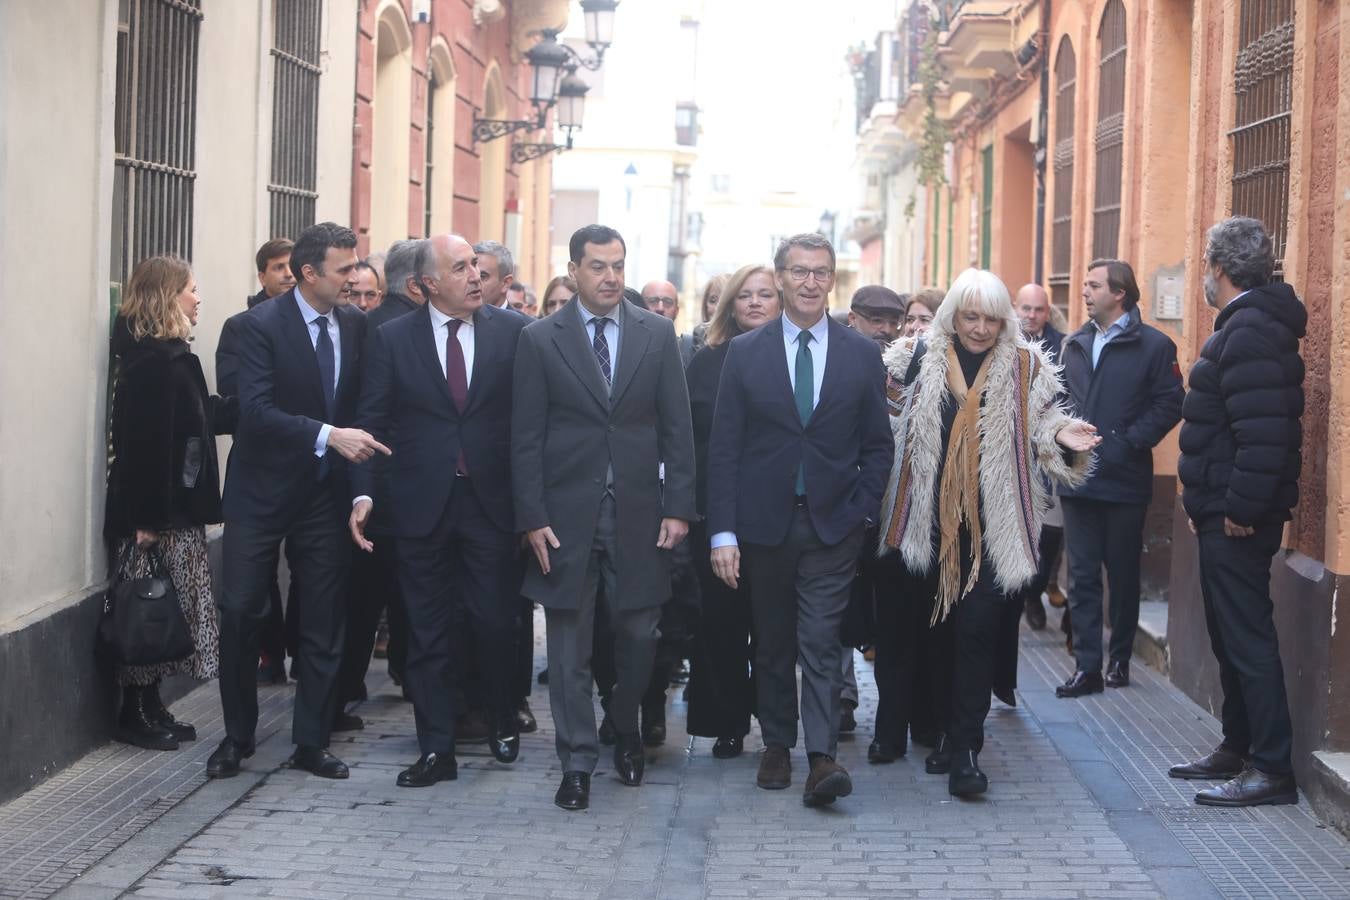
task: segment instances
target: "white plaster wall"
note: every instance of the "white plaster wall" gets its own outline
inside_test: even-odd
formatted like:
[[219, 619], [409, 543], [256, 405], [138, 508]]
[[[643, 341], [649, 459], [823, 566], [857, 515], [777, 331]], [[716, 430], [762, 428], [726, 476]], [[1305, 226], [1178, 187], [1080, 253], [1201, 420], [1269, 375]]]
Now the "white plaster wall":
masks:
[[0, 631], [14, 628], [28, 615], [44, 613], [79, 597], [89, 585], [101, 579], [102, 551], [96, 540], [102, 517], [102, 428], [107, 354], [112, 75], [116, 3], [85, 0], [46, 0], [40, 3], [0, 3], [0, 109], [5, 137], [0, 155], [1, 245], [11, 263], [0, 274], [6, 304], [4, 329], [0, 329], [0, 548]]

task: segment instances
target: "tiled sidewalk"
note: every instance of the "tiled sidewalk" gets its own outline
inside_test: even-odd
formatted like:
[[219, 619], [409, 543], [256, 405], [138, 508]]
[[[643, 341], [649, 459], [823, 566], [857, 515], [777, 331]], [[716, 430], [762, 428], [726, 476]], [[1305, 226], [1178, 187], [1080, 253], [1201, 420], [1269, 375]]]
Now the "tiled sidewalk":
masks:
[[[678, 689], [672, 691], [669, 741], [650, 755], [645, 784], [637, 789], [622, 787], [602, 760], [587, 813], [565, 814], [551, 804], [559, 775], [544, 690], [533, 697], [541, 732], [525, 737], [521, 759], [512, 767], [499, 765], [480, 747], [460, 751], [460, 780], [421, 790], [398, 789], [393, 777], [416, 756], [411, 711], [383, 676], [372, 675], [373, 698], [360, 708], [368, 727], [335, 743], [334, 750], [352, 766], [352, 779], [333, 783], [276, 767], [288, 752], [284, 689], [269, 694], [266, 707], [282, 732], [263, 744], [244, 778], [208, 785], [177, 802], [201, 780], [201, 758], [151, 753], [136, 778], [162, 787], [108, 791], [120, 755], [141, 757], [135, 750], [105, 749], [0, 812], [0, 896], [46, 896], [86, 868], [62, 897], [216, 897], [792, 897], [1350, 897], [1350, 844], [1315, 821], [1305, 806], [1258, 810], [1209, 810], [1190, 804], [1194, 786], [1166, 779], [1166, 765], [1214, 745], [1218, 724], [1153, 672], [1137, 666], [1132, 687], [1079, 701], [1057, 701], [1052, 690], [1070, 664], [1055, 638], [1025, 632], [1019, 709], [994, 706], [983, 764], [993, 783], [985, 800], [956, 802], [945, 791], [945, 779], [923, 773], [922, 751], [890, 766], [870, 767], [864, 759], [876, 700], [869, 667], [858, 660], [863, 699], [857, 736], [841, 744], [840, 760], [853, 773], [855, 793], [828, 810], [805, 809], [799, 798], [806, 760], [794, 758], [794, 788], [772, 793], [754, 788], [756, 753], [726, 762], [712, 759], [707, 738], [688, 750]], [[216, 706], [210, 686], [183, 701], [201, 723]], [[14, 858], [15, 834], [36, 830], [44, 832]], [[214, 744], [213, 732], [190, 753], [203, 758]]]

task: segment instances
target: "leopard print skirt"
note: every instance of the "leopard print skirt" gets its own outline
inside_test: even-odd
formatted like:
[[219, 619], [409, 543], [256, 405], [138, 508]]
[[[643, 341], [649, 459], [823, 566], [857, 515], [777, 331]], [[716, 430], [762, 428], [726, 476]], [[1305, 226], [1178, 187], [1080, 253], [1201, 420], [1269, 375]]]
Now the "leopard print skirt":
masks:
[[[117, 677], [119, 686], [148, 686], [172, 675], [185, 674], [198, 679], [218, 677], [220, 660], [218, 616], [213, 597], [205, 530], [202, 526], [160, 532], [159, 547], [163, 563], [176, 590], [196, 649], [192, 655], [182, 660], [154, 665], [118, 667]], [[136, 552], [130, 555], [118, 576], [127, 579], [147, 576], [150, 570], [149, 554]], [[122, 540], [117, 548], [119, 559], [130, 540]]]

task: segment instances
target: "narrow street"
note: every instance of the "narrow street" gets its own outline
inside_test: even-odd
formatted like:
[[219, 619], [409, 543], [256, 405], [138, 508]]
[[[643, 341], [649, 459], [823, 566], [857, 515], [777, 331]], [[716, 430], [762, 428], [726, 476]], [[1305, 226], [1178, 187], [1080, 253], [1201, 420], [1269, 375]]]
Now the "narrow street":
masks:
[[1068, 662], [1052, 629], [1023, 635], [1019, 708], [994, 707], [982, 762], [992, 781], [986, 800], [959, 803], [948, 795], [944, 778], [923, 773], [922, 751], [887, 767], [865, 762], [876, 699], [870, 666], [857, 657], [862, 702], [857, 733], [841, 744], [839, 759], [854, 775], [855, 793], [829, 810], [810, 810], [800, 804], [801, 761], [794, 759], [794, 788], [774, 793], [755, 788], [756, 753], [715, 761], [704, 738], [689, 753], [679, 689], [671, 690], [668, 744], [650, 753], [646, 781], [638, 790], [620, 786], [603, 758], [587, 813], [564, 814], [551, 803], [558, 773], [544, 688], [532, 697], [541, 730], [525, 737], [520, 761], [508, 771], [479, 747], [460, 748], [460, 780], [420, 791], [396, 788], [394, 776], [416, 756], [411, 711], [378, 663], [368, 678], [372, 697], [359, 708], [366, 730], [341, 737], [333, 749], [352, 766], [350, 781], [325, 781], [279, 767], [288, 754], [290, 688], [263, 689], [258, 752], [237, 779], [206, 783], [202, 765], [222, 733], [215, 684], [204, 685], [174, 706], [176, 715], [199, 725], [199, 742], [173, 754], [110, 744], [0, 810], [0, 895], [7, 898], [212, 897], [608, 898], [799, 897], [1123, 898], [1350, 897], [1350, 843], [1312, 817], [1307, 806], [1231, 810], [1197, 807], [1189, 800], [1196, 786], [1166, 778], [1166, 767], [1217, 743], [1217, 722], [1142, 663], [1131, 687], [1076, 701], [1057, 700], [1052, 692]]

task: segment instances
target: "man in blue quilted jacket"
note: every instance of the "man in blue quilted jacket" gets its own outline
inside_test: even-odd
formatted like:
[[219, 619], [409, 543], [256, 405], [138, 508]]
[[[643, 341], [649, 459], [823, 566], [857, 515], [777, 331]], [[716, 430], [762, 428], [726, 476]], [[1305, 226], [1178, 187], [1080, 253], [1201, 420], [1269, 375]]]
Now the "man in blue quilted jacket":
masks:
[[1297, 791], [1291, 763], [1292, 730], [1269, 588], [1271, 560], [1281, 546], [1283, 526], [1298, 500], [1304, 367], [1298, 348], [1308, 323], [1306, 310], [1289, 285], [1273, 281], [1274, 259], [1271, 241], [1259, 221], [1236, 216], [1213, 226], [1207, 233], [1205, 298], [1218, 311], [1215, 326], [1191, 372], [1180, 437], [1183, 502], [1198, 541], [1201, 586], [1211, 646], [1218, 661], [1223, 692], [1223, 743], [1205, 758], [1170, 769], [1171, 777], [1222, 781], [1196, 795], [1197, 804], [1239, 806], [1297, 803]]

